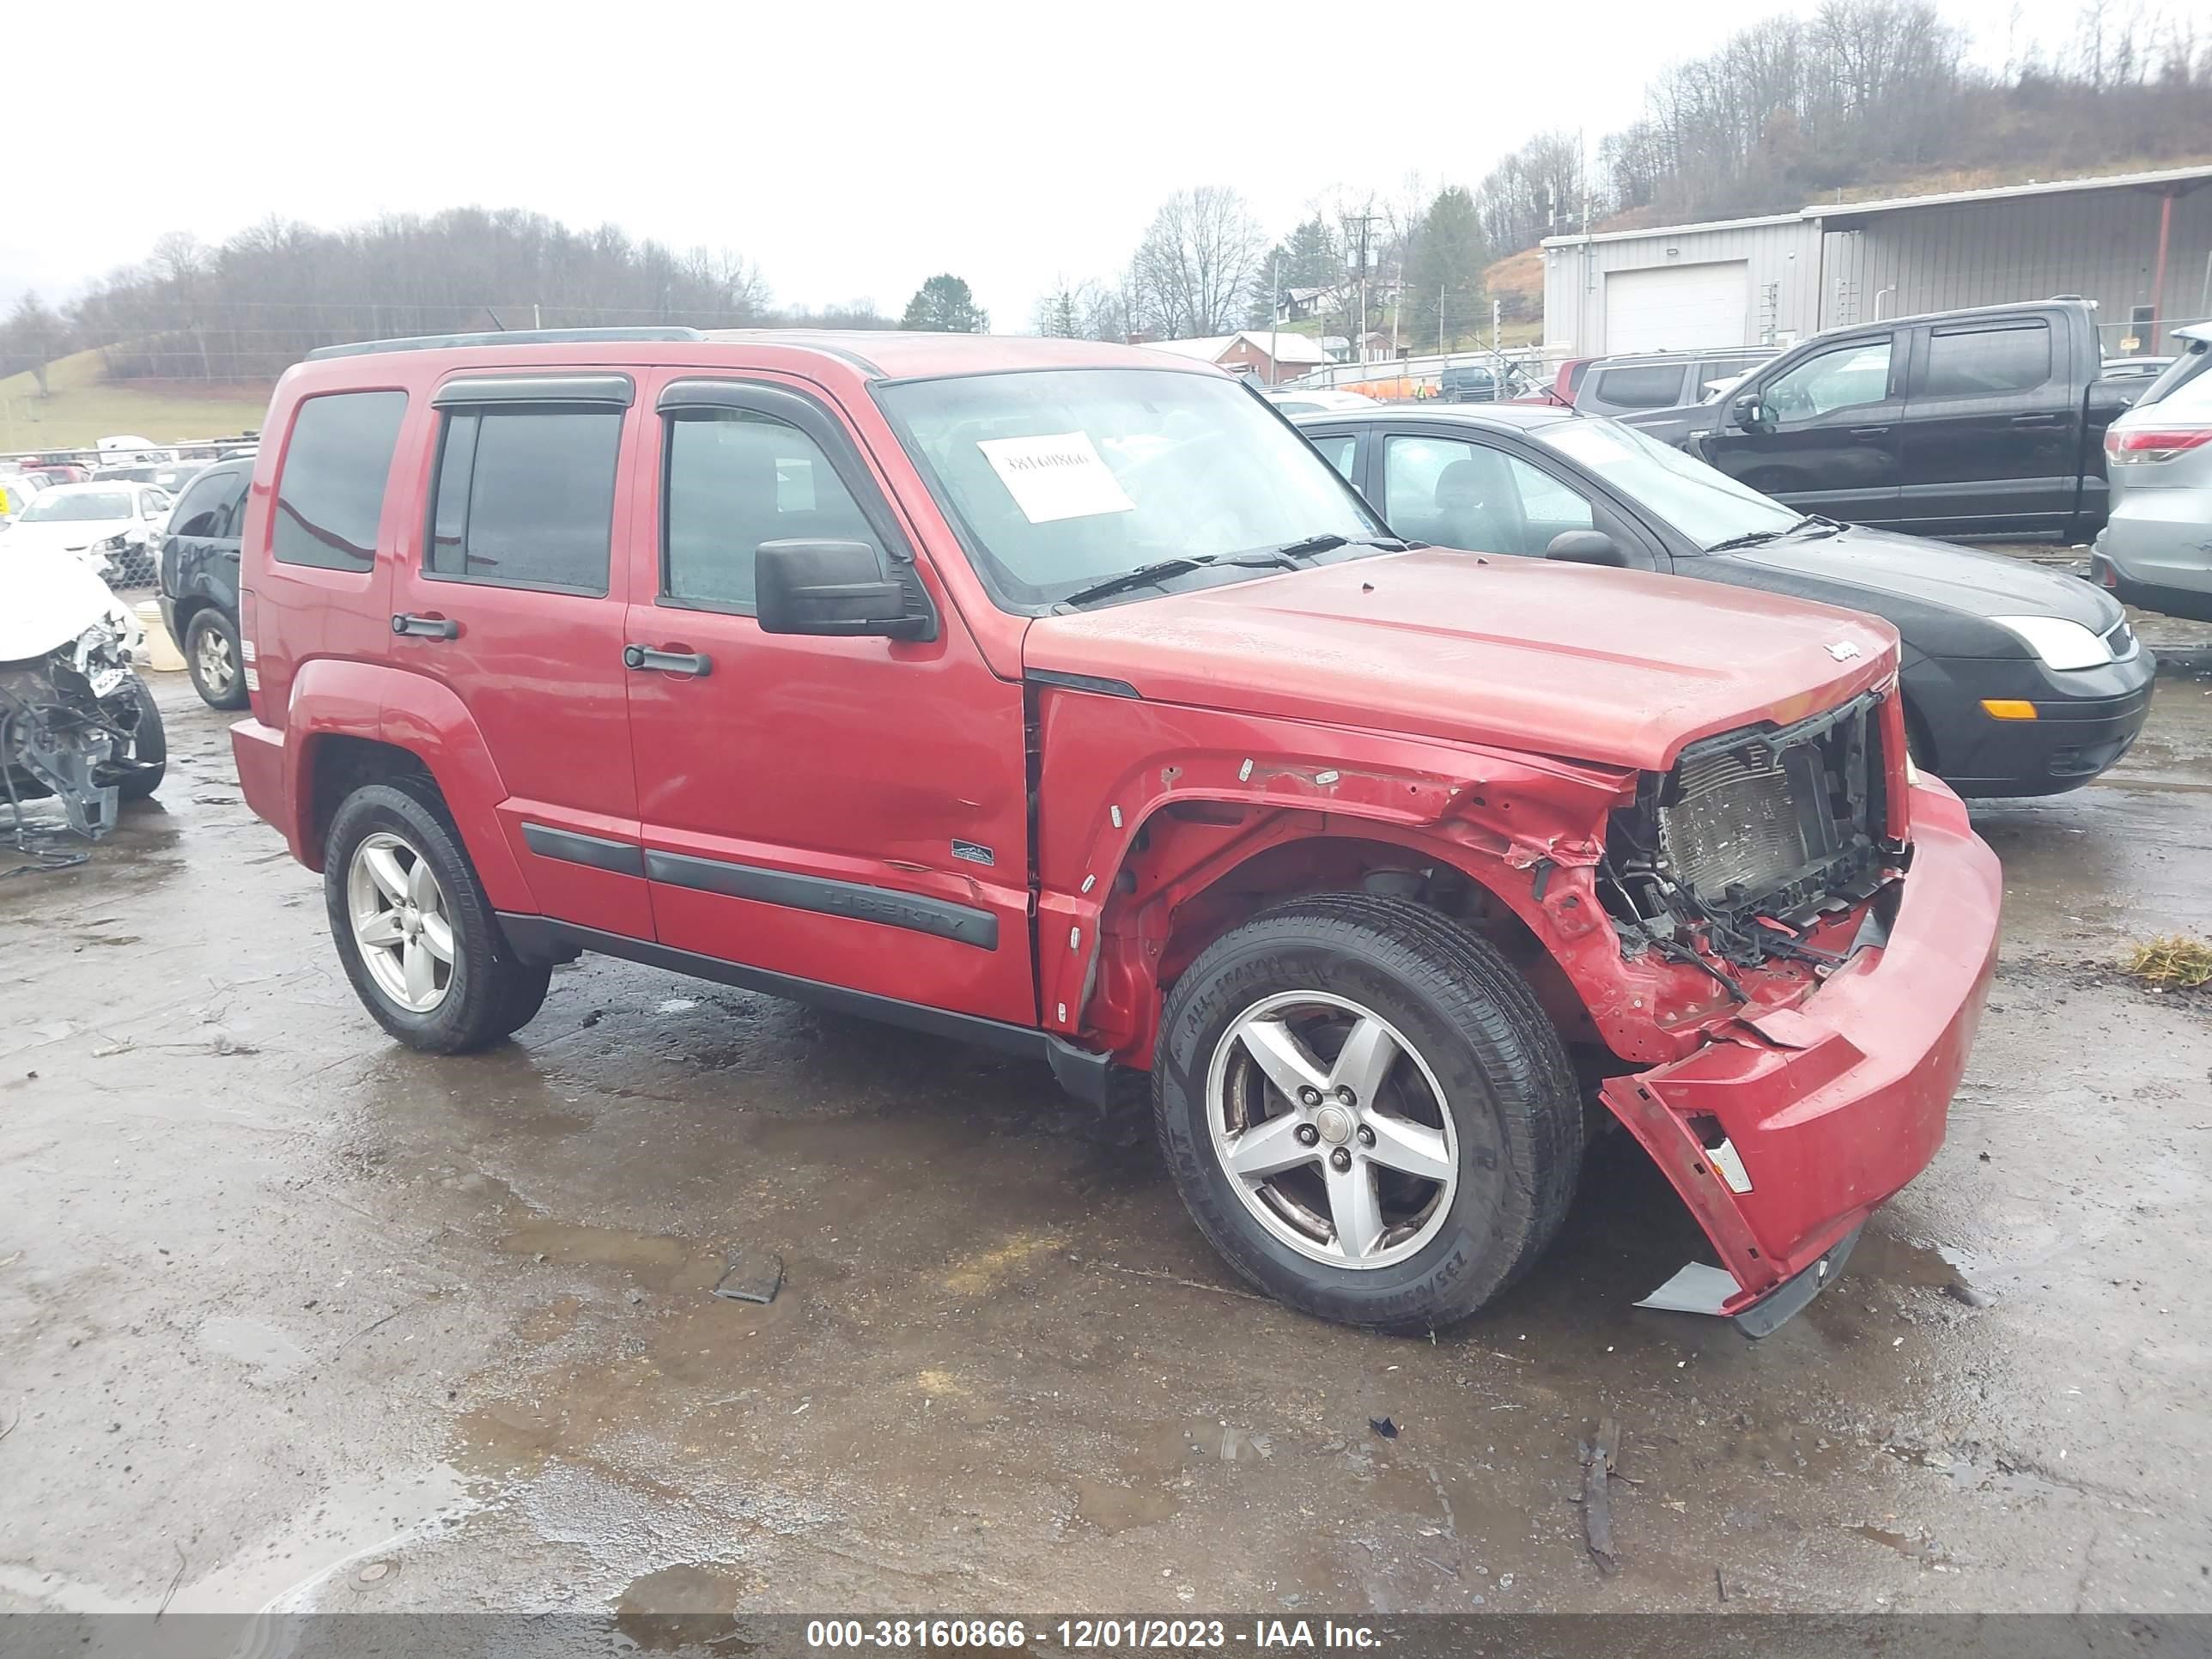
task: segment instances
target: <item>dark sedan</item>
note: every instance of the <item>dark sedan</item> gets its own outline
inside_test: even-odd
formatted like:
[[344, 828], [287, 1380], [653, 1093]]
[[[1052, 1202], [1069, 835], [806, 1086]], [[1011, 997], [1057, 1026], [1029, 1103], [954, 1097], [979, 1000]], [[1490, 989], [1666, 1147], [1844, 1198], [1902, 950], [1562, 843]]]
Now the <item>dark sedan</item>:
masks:
[[2085, 581], [2009, 557], [1802, 514], [1680, 453], [1614, 422], [1536, 407], [1507, 407], [1308, 416], [1297, 424], [1403, 536], [1455, 548], [1642, 568], [1784, 594], [1879, 615], [1896, 626], [1903, 640], [1901, 679], [1913, 757], [1965, 796], [2014, 796], [2055, 793], [2086, 782], [2118, 761], [2136, 738], [2150, 707], [2156, 663], [2133, 636], [2120, 604]]

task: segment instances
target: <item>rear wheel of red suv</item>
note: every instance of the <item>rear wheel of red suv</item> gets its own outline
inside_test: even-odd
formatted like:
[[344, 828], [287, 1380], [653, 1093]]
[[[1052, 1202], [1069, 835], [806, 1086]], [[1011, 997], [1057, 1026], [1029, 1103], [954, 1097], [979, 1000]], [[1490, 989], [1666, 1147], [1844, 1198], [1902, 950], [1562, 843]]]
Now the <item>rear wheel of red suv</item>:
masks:
[[423, 1052], [450, 1054], [483, 1048], [507, 1036], [534, 1016], [547, 994], [550, 967], [523, 962], [513, 953], [436, 793], [425, 784], [404, 781], [361, 787], [346, 798], [333, 818], [326, 842], [325, 887], [331, 927], [349, 980], [370, 1013], [398, 1041]]
[[1425, 1331], [1473, 1313], [1532, 1265], [1563, 1221], [1580, 1167], [1582, 1121], [1577, 1087], [1564, 1048], [1528, 984], [1486, 940], [1442, 915], [1404, 900], [1340, 893], [1299, 899], [1261, 914], [1215, 941], [1176, 981], [1164, 1012], [1153, 1070], [1156, 1123], [1165, 1157], [1199, 1228], [1246, 1280], [1297, 1309], [1335, 1321], [1403, 1334]]

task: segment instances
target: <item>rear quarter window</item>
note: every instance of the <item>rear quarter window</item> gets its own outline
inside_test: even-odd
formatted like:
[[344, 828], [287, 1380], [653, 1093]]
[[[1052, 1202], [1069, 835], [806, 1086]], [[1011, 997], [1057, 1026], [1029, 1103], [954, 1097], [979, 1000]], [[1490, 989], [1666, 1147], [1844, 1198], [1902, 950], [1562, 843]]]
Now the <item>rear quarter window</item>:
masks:
[[1600, 369], [1595, 376], [1590, 393], [1600, 402], [1610, 407], [1639, 410], [1670, 407], [1682, 401], [1683, 370], [1680, 364]]
[[276, 485], [271, 543], [273, 557], [279, 562], [365, 573], [374, 562], [377, 534], [393, 451], [406, 408], [406, 393], [396, 390], [324, 394], [301, 403]]

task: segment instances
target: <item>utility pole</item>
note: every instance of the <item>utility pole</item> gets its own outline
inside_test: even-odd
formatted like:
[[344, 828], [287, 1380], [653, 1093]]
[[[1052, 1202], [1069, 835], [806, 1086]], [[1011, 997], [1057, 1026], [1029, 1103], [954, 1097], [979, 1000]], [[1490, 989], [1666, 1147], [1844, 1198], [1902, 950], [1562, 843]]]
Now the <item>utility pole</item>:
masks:
[[1270, 271], [1271, 299], [1270, 311], [1271, 321], [1269, 361], [1269, 382], [1271, 386], [1280, 384], [1279, 349], [1279, 314], [1281, 307], [1282, 291], [1279, 281], [1279, 251], [1271, 258]]
[[1347, 232], [1352, 225], [1357, 224], [1357, 244], [1358, 298], [1358, 339], [1354, 343], [1354, 362], [1366, 362], [1366, 337], [1368, 331], [1368, 272], [1371, 226], [1376, 216], [1370, 212], [1346, 216]]

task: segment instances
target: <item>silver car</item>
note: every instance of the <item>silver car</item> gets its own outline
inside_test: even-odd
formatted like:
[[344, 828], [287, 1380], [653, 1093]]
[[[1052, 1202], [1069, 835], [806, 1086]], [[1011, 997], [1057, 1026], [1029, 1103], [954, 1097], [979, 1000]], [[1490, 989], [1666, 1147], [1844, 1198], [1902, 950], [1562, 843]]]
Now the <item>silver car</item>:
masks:
[[2109, 520], [2096, 539], [2093, 565], [2097, 580], [2130, 603], [2177, 617], [2212, 622], [2212, 324], [2199, 324], [2172, 331], [2180, 355], [2107, 431], [2105, 446], [2110, 493]]

